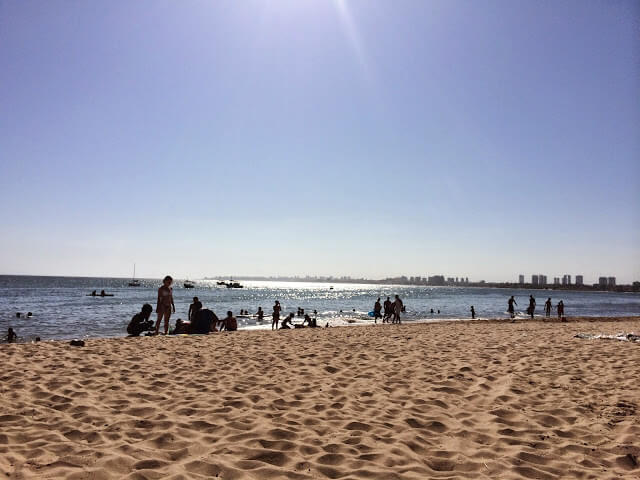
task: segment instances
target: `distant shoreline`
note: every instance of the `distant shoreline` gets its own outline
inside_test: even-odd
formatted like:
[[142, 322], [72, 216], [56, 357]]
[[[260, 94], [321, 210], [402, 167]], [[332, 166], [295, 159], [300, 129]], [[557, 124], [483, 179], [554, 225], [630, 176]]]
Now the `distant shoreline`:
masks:
[[[442, 284], [437, 283], [403, 281], [399, 279], [384, 279], [380, 280], [370, 279], [332, 279], [322, 278], [274, 277], [236, 276], [233, 280], [244, 281], [314, 283], [331, 285], [346, 284], [380, 285], [391, 286], [445, 287], [466, 288], [487, 288], [533, 290], [593, 292], [626, 293], [640, 293], [640, 282], [636, 281], [631, 284], [621, 284], [611, 288], [603, 288], [597, 285], [534, 285], [529, 283], [491, 282], [462, 282], [456, 283], [446, 282]], [[87, 279], [97, 278], [129, 281], [131, 277], [95, 276], [42, 275], [22, 274], [0, 274], [0, 277], [66, 278]], [[219, 276], [217, 277], [204, 277], [196, 281], [219, 281], [230, 276]], [[160, 282], [161, 278], [139, 277], [139, 281], [156, 281]], [[186, 279], [175, 278], [176, 282], [181, 282]]]

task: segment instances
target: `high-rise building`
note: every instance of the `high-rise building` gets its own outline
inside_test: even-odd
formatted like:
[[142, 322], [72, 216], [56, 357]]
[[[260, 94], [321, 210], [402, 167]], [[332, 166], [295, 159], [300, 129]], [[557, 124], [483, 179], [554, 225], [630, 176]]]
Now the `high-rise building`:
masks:
[[576, 275], [575, 280], [575, 284], [579, 286], [582, 286], [584, 282], [583, 277], [583, 275]]
[[608, 281], [607, 277], [599, 277], [598, 283], [599, 287], [607, 287]]
[[560, 278], [558, 277], [554, 277], [554, 286], [559, 286], [560, 284]]
[[519, 279], [518, 283], [522, 285], [523, 284], [525, 283], [525, 276], [521, 274], [519, 275]]
[[531, 284], [535, 286], [537, 286], [539, 282], [539, 280], [538, 275], [535, 275], [535, 274], [531, 276]]
[[616, 277], [608, 277], [608, 287], [615, 287], [616, 285]]
[[548, 285], [547, 284], [547, 276], [545, 275], [540, 275], [542, 274], [538, 275], [539, 281], [539, 285], [544, 286]]
[[571, 275], [565, 274], [564, 276], [563, 274], [562, 285], [567, 286], [567, 285], [571, 285]]

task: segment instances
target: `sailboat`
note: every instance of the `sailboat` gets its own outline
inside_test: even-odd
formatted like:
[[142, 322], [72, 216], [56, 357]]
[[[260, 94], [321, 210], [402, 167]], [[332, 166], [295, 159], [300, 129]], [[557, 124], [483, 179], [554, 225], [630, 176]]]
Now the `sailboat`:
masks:
[[136, 266], [134, 262], [133, 276], [132, 279], [128, 284], [129, 287], [137, 287], [141, 286], [141, 285], [140, 281], [135, 278], [135, 272]]

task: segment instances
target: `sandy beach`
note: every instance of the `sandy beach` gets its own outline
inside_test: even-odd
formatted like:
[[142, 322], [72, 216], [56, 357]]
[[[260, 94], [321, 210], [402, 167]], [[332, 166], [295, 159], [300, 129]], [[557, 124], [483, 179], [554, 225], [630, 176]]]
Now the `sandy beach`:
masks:
[[227, 333], [196, 337], [88, 340], [85, 347], [73, 347], [64, 341], [0, 346], [0, 359], [4, 365], [0, 385], [0, 476], [4, 478], [133, 479], [272, 479], [425, 479], [430, 478], [543, 479], [566, 478], [591, 479], [640, 478], [640, 343], [573, 338], [576, 333], [640, 332], [640, 318], [624, 319], [573, 319], [568, 323], [490, 321]]

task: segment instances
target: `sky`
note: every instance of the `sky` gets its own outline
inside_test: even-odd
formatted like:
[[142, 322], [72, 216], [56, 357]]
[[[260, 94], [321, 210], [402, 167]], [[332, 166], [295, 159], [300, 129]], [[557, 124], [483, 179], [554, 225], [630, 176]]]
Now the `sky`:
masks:
[[636, 1], [276, 0], [154, 1], [0, 1], [0, 274], [130, 276], [135, 262], [138, 277], [153, 278], [169, 273], [179, 278], [227, 275], [345, 275], [374, 278], [440, 274], [492, 281], [516, 281], [518, 274], [583, 275], [589, 284], [602, 275], [618, 277], [618, 283], [640, 280], [640, 3]]

